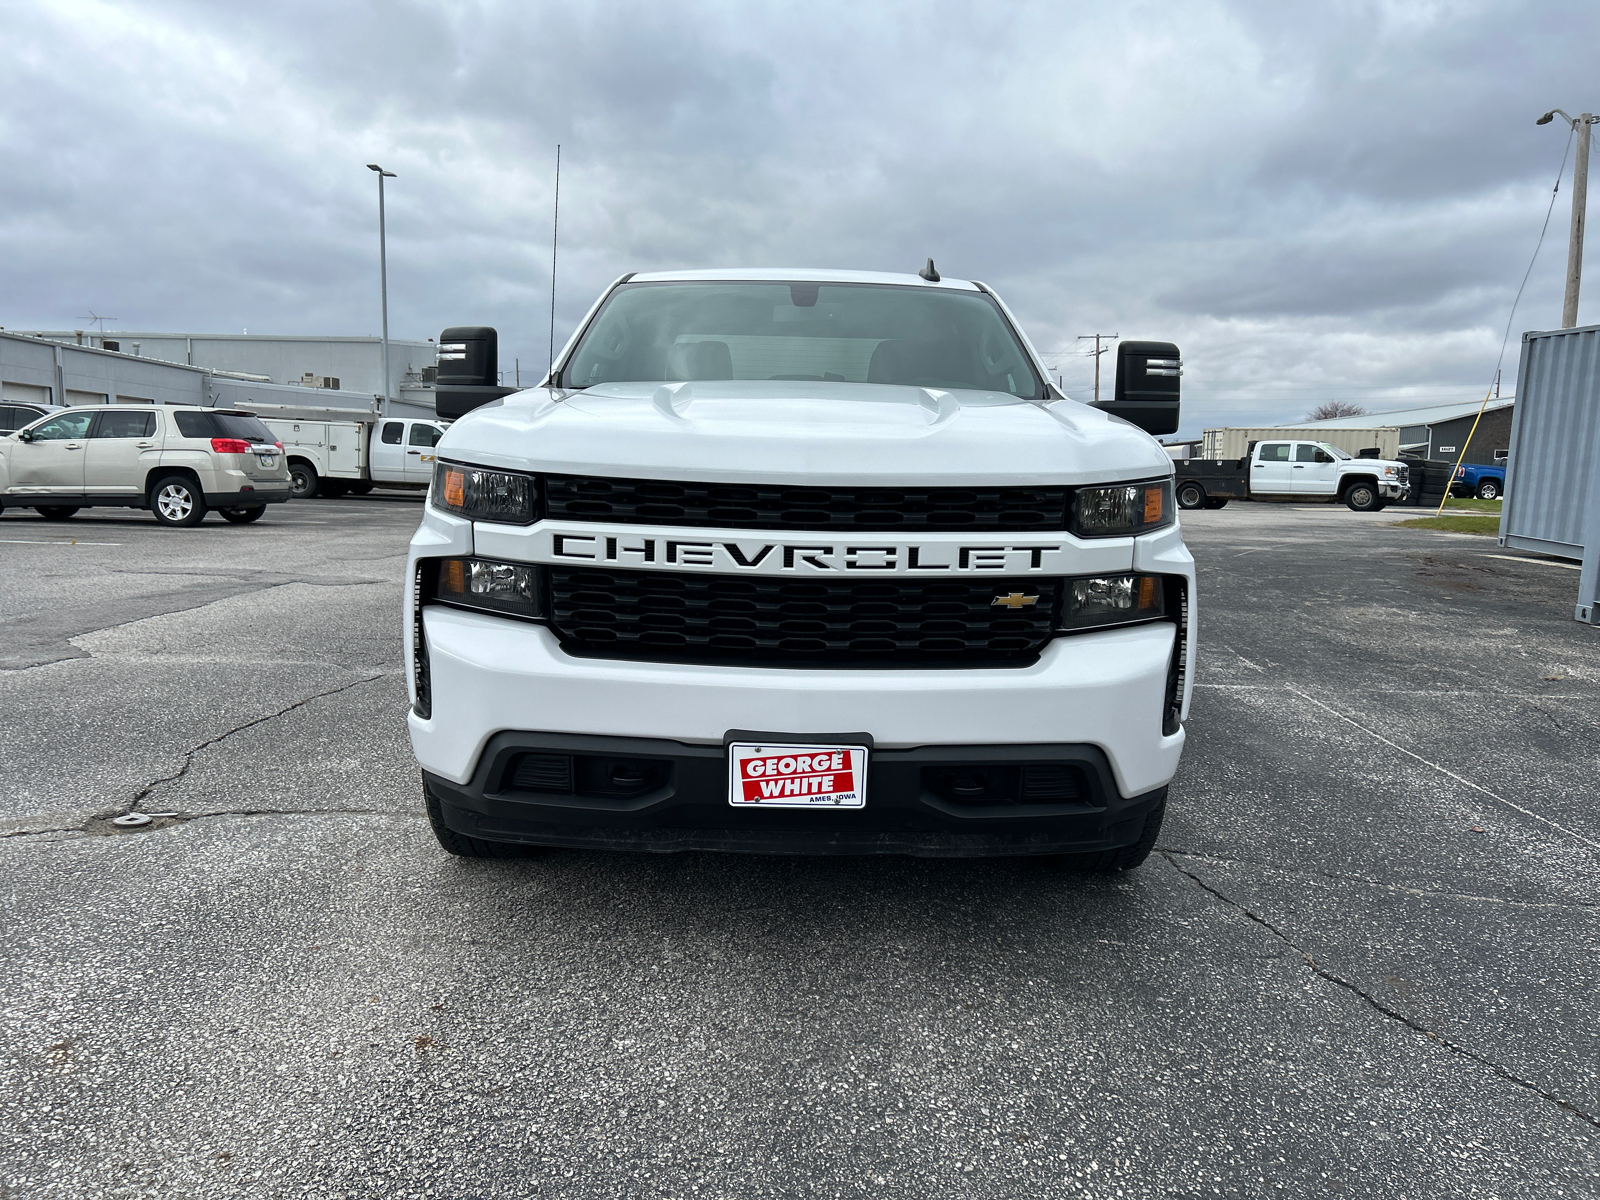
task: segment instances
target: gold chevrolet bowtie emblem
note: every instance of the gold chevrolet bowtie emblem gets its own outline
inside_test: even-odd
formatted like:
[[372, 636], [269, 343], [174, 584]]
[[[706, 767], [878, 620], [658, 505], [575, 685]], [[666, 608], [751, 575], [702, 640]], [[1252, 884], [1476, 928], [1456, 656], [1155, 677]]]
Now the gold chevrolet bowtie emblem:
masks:
[[992, 606], [1003, 607], [1013, 610], [1037, 604], [1039, 597], [1035, 595], [1028, 595], [1014, 592], [1006, 595], [998, 596], [992, 601]]

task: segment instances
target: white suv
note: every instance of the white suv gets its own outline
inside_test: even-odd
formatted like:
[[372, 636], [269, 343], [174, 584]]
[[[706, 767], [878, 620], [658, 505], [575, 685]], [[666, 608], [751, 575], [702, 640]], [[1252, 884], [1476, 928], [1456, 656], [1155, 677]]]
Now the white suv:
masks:
[[51, 415], [0, 439], [0, 507], [32, 507], [47, 519], [67, 519], [86, 506], [148, 508], [162, 525], [197, 525], [213, 507], [230, 523], [248, 523], [261, 517], [267, 504], [287, 501], [291, 493], [283, 448], [266, 426], [251, 413], [193, 407], [118, 404], [98, 407], [75, 407]]

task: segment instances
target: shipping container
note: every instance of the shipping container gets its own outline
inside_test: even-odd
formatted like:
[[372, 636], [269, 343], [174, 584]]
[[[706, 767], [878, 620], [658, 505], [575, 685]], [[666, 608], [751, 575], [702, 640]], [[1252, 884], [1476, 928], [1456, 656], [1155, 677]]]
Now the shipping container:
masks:
[[1325, 442], [1353, 455], [1376, 449], [1375, 457], [1392, 460], [1398, 457], [1400, 447], [1399, 428], [1393, 427], [1364, 429], [1324, 428], [1313, 426], [1292, 426], [1265, 428], [1220, 428], [1204, 430], [1200, 457], [1207, 459], [1240, 459], [1250, 453], [1250, 444], [1265, 440], [1312, 440]]
[[1593, 486], [1600, 454], [1600, 325], [1552, 331], [1524, 333], [1499, 535], [1501, 546], [1579, 559], [1583, 564], [1575, 616], [1583, 622], [1600, 623], [1597, 588], [1600, 584], [1600, 514]]

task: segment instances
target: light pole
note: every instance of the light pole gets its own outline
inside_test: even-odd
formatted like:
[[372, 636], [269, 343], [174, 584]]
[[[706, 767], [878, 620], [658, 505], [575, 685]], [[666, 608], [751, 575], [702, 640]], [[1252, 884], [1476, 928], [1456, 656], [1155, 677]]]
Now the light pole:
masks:
[[378, 189], [380, 228], [380, 283], [382, 310], [382, 371], [384, 404], [390, 400], [386, 270], [386, 239], [384, 197], [384, 179], [397, 177], [394, 173], [386, 171], [377, 164], [367, 164], [368, 168], [378, 174]]
[[1569, 255], [1563, 309], [1562, 328], [1574, 328], [1577, 324], [1587, 193], [1587, 176], [1590, 157], [1591, 127], [1600, 119], [1588, 112], [1574, 118], [1560, 109], [1553, 109], [1537, 119], [1536, 125], [1548, 124], [1557, 113], [1568, 123], [1578, 141], [1572, 193], [1572, 208], [1569, 238]]

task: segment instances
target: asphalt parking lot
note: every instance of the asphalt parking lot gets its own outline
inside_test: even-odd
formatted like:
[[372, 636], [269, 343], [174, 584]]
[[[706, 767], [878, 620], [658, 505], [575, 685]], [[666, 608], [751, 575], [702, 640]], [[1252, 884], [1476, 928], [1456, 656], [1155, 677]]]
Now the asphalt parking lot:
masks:
[[[1577, 573], [1470, 537], [1392, 528], [1413, 511], [1241, 505], [1183, 516], [1201, 570], [1201, 661], [1184, 762], [1158, 854], [1136, 873], [1084, 879], [1029, 861], [831, 860], [561, 853], [523, 862], [451, 860], [428, 834], [405, 733], [397, 596], [417, 499], [377, 495], [281, 506], [255, 526], [162, 530], [144, 514], [88, 512], [63, 525], [11, 510], [0, 516], [0, 830], [4, 1056], [0, 1076], [0, 1197], [1232, 1196], [1535, 1197], [1600, 1195], [1599, 817], [1600, 633], [1570, 620]], [[166, 816], [141, 831], [115, 832], [104, 818], [133, 806]]]

